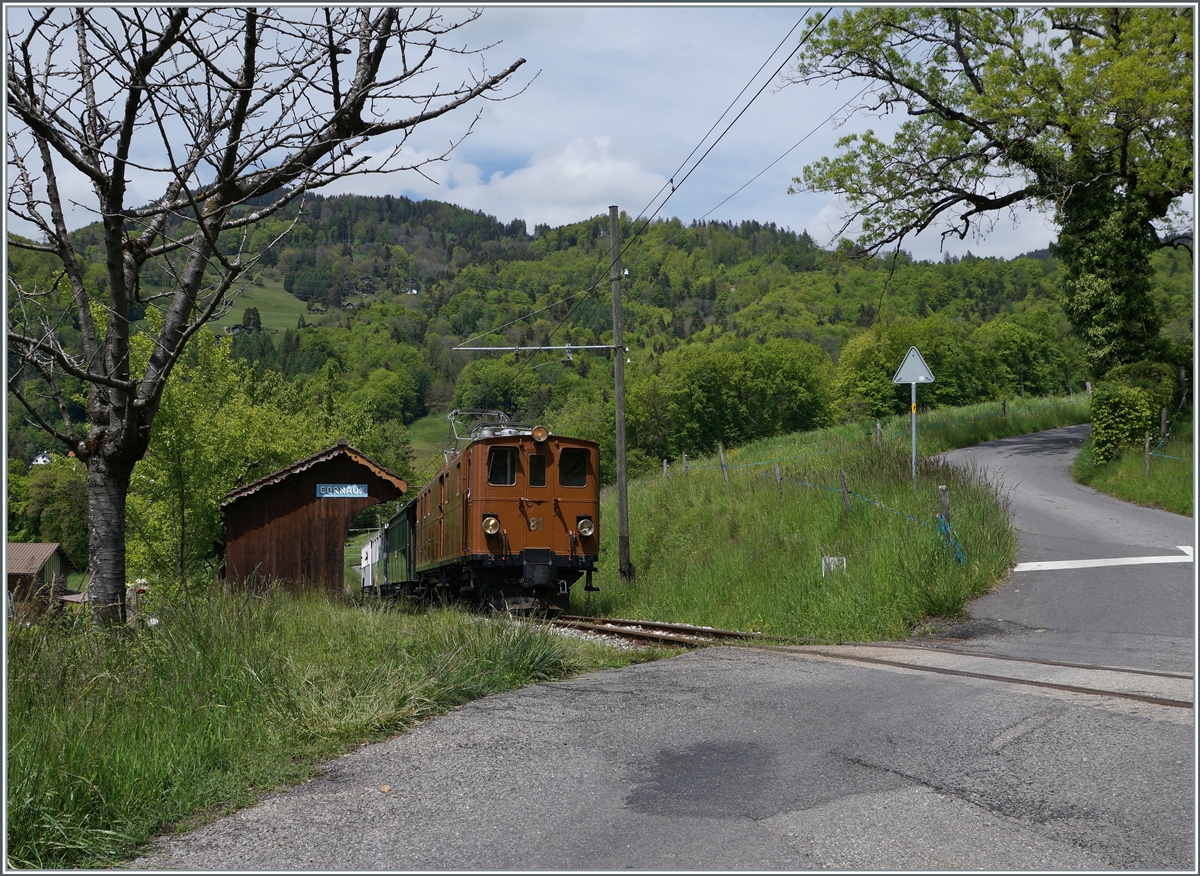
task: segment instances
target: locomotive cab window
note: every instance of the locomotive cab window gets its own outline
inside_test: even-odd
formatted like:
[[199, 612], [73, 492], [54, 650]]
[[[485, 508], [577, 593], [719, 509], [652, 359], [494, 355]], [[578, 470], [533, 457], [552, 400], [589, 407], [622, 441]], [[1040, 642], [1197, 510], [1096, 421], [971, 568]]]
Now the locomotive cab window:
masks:
[[542, 455], [534, 454], [529, 457], [528, 482], [529, 486], [534, 487], [546, 487], [546, 476], [547, 458]]
[[488, 483], [494, 485], [515, 485], [516, 481], [517, 457], [517, 449], [513, 447], [493, 447], [489, 449], [488, 460]]
[[559, 482], [561, 486], [576, 487], [586, 486], [589, 455], [588, 450], [577, 448], [566, 448], [561, 451], [559, 462]]

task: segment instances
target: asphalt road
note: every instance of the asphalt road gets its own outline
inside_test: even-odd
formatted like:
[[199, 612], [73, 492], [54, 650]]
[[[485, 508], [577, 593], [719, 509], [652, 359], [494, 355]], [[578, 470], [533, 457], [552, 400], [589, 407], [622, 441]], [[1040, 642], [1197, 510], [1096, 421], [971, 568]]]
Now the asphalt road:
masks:
[[993, 472], [1012, 493], [1012, 512], [1021, 542], [1017, 568], [1003, 586], [970, 606], [972, 617], [996, 624], [1001, 635], [975, 637], [971, 646], [1021, 656], [1191, 672], [1195, 658], [1195, 566], [1192, 562], [1105, 566], [1020, 572], [1023, 563], [1159, 556], [1186, 557], [1180, 546], [1195, 549], [1194, 519], [1124, 503], [1071, 480], [1070, 463], [1091, 426], [1086, 424], [991, 442], [948, 454], [948, 458]]
[[[1194, 731], [1192, 697], [1194, 565], [1182, 563], [1019, 572], [941, 638], [896, 646], [762, 650], [718, 648], [486, 698], [329, 764], [322, 777], [194, 832], [169, 839], [133, 866], [161, 869], [820, 869], [1195, 869]], [[1002, 467], [1022, 541], [1022, 562], [1179, 554], [1176, 545], [1194, 546], [1192, 521], [1111, 501], [1071, 483], [1065, 468], [1081, 433], [1078, 428], [978, 446], [969, 453], [979, 464]], [[1156, 705], [1096, 691], [1151, 692], [1176, 705]], [[1117, 671], [1029, 662], [1103, 664]]]

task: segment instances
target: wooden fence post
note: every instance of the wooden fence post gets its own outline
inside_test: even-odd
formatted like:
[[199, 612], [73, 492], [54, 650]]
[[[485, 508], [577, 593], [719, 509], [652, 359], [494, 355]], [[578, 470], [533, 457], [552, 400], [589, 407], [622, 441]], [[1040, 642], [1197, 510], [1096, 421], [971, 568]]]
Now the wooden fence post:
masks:
[[848, 514], [851, 510], [851, 502], [843, 468], [839, 468], [839, 477], [842, 496], [845, 510]]
[[883, 446], [883, 438], [881, 422], [878, 418], [875, 425], [876, 442], [878, 449], [882, 450]]
[[688, 471], [687, 458], [686, 453], [682, 453], [682, 457], [683, 473], [686, 479], [688, 476]]
[[668, 462], [665, 458], [662, 461], [662, 466], [663, 476], [666, 480], [668, 476]]
[[1147, 430], [1145, 434], [1144, 459], [1145, 477], [1149, 478], [1150, 460], [1150, 451], [1151, 441], [1150, 434]]
[[774, 467], [775, 479], [781, 498], [783, 497], [782, 483], [780, 467], [778, 463], [775, 463]]
[[1167, 431], [1167, 407], [1162, 407], [1160, 411], [1160, 440], [1165, 439]]
[[719, 443], [718, 445], [719, 457], [724, 479], [725, 484], [728, 485], [729, 481], [727, 467], [723, 452], [723, 446]]
[[949, 528], [950, 523], [950, 507], [948, 495], [948, 489], [946, 485], [940, 485], [938, 487], [943, 519]]
[[1090, 381], [1085, 381], [1086, 393], [1089, 400], [1090, 400], [1092, 392], [1092, 387]]
[[1002, 418], [1006, 419], [1007, 415], [1007, 398], [1005, 397], [1002, 401]]

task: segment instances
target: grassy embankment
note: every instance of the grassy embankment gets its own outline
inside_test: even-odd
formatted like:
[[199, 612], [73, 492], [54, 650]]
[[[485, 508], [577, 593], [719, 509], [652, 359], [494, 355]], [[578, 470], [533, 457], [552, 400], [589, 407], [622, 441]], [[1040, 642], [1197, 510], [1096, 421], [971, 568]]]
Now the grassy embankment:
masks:
[[[431, 477], [444, 462], [442, 451], [448, 446], [450, 433], [450, 424], [447, 418], [449, 407], [433, 407], [429, 413], [407, 425], [413, 456], [413, 471], [427, 478]], [[423, 479], [420, 484], [413, 484], [417, 487], [424, 483]]]
[[1158, 446], [1151, 457], [1150, 472], [1147, 479], [1144, 461], [1144, 448], [1126, 448], [1116, 460], [1097, 466], [1092, 458], [1092, 444], [1090, 438], [1084, 443], [1074, 465], [1075, 480], [1100, 491], [1129, 502], [1155, 507], [1182, 515], [1193, 516], [1194, 456], [1193, 427], [1189, 411], [1175, 419], [1168, 441]]
[[158, 833], [197, 822], [251, 803], [259, 791], [314, 775], [316, 763], [364, 741], [377, 740], [474, 698], [584, 671], [652, 658], [655, 654], [625, 652], [559, 636], [539, 628], [445, 611], [418, 614], [341, 605], [319, 596], [265, 599], [216, 593], [191, 605], [157, 606], [158, 624], [111, 634], [61, 622], [9, 627], [8, 704], [7, 864], [13, 867], [90, 867], [116, 864]]
[[[967, 600], [988, 590], [1010, 569], [1017, 546], [1000, 495], [980, 474], [949, 466], [931, 455], [983, 441], [1087, 421], [1086, 399], [1013, 402], [1004, 418], [999, 403], [922, 413], [918, 420], [918, 485], [914, 496], [907, 417], [886, 420], [883, 451], [864, 427], [841, 427], [761, 441], [727, 453], [729, 486], [715, 459], [691, 460], [686, 479], [678, 463], [668, 473], [644, 478], [630, 485], [631, 550], [637, 582], [623, 585], [618, 579], [615, 495], [610, 489], [603, 498], [600, 592], [573, 596], [573, 611], [754, 630], [817, 641], [857, 641], [905, 637], [927, 617], [960, 615]], [[934, 516], [940, 509], [938, 484], [949, 486], [952, 528], [965, 559], [960, 565], [954, 547], [937, 530]], [[846, 557], [846, 571], [822, 577], [823, 556]], [[845, 472], [852, 507], [845, 511], [838, 470]], [[782, 468], [782, 496], [774, 480], [774, 461]]]

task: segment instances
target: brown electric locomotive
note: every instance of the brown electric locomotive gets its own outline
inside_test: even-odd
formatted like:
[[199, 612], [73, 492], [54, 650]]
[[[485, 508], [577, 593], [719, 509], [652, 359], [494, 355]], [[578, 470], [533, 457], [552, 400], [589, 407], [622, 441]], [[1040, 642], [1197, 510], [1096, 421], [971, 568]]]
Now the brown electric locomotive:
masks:
[[590, 591], [599, 547], [599, 503], [598, 446], [595, 442], [552, 435], [542, 426], [533, 427], [501, 421], [479, 423], [470, 430], [468, 446], [452, 455], [431, 481], [389, 521], [383, 533], [383, 588], [398, 595], [459, 597], [502, 610], [567, 611], [571, 586], [583, 576]]

